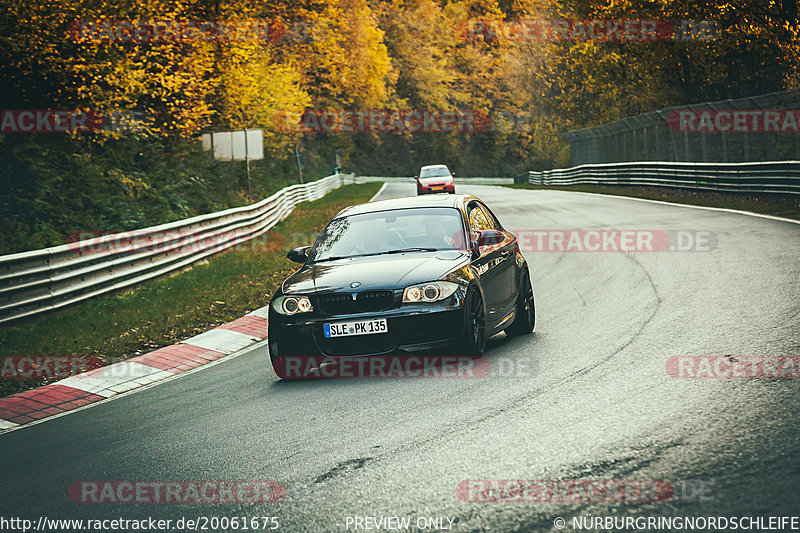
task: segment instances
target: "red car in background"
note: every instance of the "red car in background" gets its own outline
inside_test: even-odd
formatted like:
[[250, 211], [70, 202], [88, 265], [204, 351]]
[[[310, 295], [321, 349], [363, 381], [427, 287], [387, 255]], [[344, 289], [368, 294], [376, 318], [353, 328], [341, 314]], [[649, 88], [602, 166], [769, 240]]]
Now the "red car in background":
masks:
[[417, 194], [420, 195], [434, 193], [444, 193], [455, 194], [454, 178], [447, 165], [428, 165], [422, 167], [416, 177], [417, 187]]

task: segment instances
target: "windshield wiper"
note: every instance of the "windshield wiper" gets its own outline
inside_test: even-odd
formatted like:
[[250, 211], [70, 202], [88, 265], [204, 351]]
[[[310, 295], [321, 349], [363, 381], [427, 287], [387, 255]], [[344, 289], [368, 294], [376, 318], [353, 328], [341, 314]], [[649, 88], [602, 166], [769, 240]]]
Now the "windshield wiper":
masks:
[[320, 258], [319, 259], [315, 258], [313, 262], [315, 263], [319, 262], [332, 261], [349, 258], [361, 256], [365, 254], [356, 254], [358, 255], [338, 256], [334, 256], [330, 257]]
[[372, 256], [387, 254], [394, 254], [410, 252], [418, 252], [422, 251], [427, 252], [438, 251], [438, 248], [413, 247], [409, 248], [399, 249], [394, 250], [382, 251], [358, 254], [343, 256], [335, 256], [318, 259], [314, 259], [313, 263], [328, 261], [332, 261], [349, 258]]
[[372, 252], [370, 253], [366, 253], [349, 255], [345, 256], [337, 256], [327, 257], [319, 259], [314, 259], [314, 263], [318, 262], [339, 260], [341, 259], [370, 256], [379, 255], [387, 252]]
[[388, 254], [393, 254], [409, 252], [425, 252], [438, 251], [438, 248], [414, 247], [409, 248], [399, 249], [382, 252]]

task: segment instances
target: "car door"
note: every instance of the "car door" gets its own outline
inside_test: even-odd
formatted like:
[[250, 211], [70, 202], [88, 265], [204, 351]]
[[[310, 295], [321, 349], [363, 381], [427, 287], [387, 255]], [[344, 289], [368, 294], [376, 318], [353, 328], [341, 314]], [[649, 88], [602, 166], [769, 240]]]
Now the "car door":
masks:
[[[513, 304], [513, 296], [509, 295], [510, 278], [514, 277], [513, 256], [509, 250], [508, 238], [502, 243], [497, 245], [481, 247], [479, 258], [473, 263], [481, 274], [481, 282], [484, 289], [484, 297], [486, 301], [486, 318], [488, 327], [492, 327], [509, 313]], [[494, 229], [502, 232], [502, 228], [488, 209], [478, 201], [472, 201], [467, 208], [470, 230], [485, 230]], [[511, 298], [512, 304], [508, 305]]]
[[518, 242], [514, 234], [505, 230], [489, 208], [485, 205], [481, 203], [481, 207], [485, 210], [493, 228], [504, 233], [506, 237], [500, 248], [500, 261], [497, 266], [498, 268], [498, 282], [502, 286], [497, 288], [503, 295], [499, 308], [500, 318], [507, 316], [515, 306], [519, 284], [518, 268], [516, 266], [516, 255], [519, 249]]

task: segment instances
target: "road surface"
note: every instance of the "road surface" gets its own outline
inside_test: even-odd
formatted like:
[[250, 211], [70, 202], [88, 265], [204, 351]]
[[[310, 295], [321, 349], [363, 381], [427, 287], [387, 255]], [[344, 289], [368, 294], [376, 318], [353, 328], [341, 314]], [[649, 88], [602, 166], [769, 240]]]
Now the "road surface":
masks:
[[[570, 252], [526, 250], [536, 298], [536, 334], [519, 338], [493, 337], [486, 352], [493, 374], [476, 379], [407, 379], [280, 382], [273, 373], [263, 344], [234, 359], [64, 417], [0, 436], [0, 517], [117, 518], [277, 517], [280, 531], [355, 531], [371, 523], [363, 517], [407, 517], [416, 532], [418, 519], [459, 531], [555, 531], [554, 520], [562, 516], [571, 532], [573, 516], [772, 516], [800, 514], [800, 431], [800, 381], [793, 379], [680, 379], [667, 374], [668, 359], [683, 356], [800, 356], [800, 225], [743, 215], [562, 191], [527, 191], [491, 186], [463, 186], [460, 191], [481, 196], [509, 230], [655, 230], [702, 239], [702, 245], [684, 251]], [[275, 480], [287, 486], [286, 499], [275, 504], [75, 504], [67, 493], [73, 483], [87, 480]], [[676, 493], [662, 502], [608, 502], [599, 497], [573, 502], [463, 502], [455, 490], [464, 480], [666, 480]], [[381, 197], [414, 194], [413, 183], [388, 184]]]

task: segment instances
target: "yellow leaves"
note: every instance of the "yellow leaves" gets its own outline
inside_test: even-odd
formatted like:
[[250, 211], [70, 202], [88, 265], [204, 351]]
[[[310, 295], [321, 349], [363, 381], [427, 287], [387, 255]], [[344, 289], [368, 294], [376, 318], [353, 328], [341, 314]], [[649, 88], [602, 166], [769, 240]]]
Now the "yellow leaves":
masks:
[[141, 199], [147, 192], [151, 190], [151, 186], [140, 178], [129, 176], [117, 169], [109, 169], [109, 175], [116, 180], [123, 188], [128, 196], [134, 199]]

